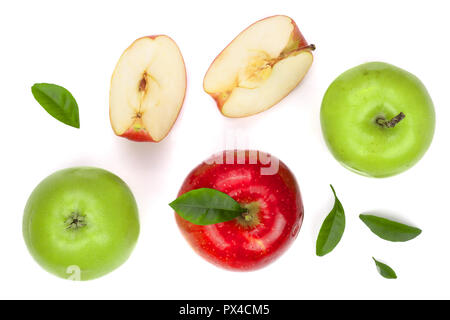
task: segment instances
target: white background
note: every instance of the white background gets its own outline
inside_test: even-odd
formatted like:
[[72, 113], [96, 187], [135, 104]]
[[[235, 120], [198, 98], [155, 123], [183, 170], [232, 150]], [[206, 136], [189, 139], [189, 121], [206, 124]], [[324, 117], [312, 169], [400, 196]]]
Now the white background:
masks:
[[[450, 23], [447, 1], [280, 1], [212, 1], [47, 1], [2, 1], [0, 5], [1, 50], [0, 55], [0, 119], [2, 127], [0, 179], [0, 298], [119, 298], [242, 299], [389, 298], [450, 298], [449, 201], [449, 148], [450, 126], [449, 69], [450, 48], [448, 38]], [[167, 204], [174, 199], [183, 180], [192, 168], [213, 153], [228, 147], [252, 148], [267, 151], [283, 160], [296, 175], [302, 192], [305, 208], [305, 220], [297, 241], [277, 262], [262, 270], [250, 273], [232, 273], [212, 266], [194, 253], [178, 231], [172, 211]], [[107, 276], [90, 282], [76, 283], [59, 279], [40, 269], [26, 250], [21, 231], [23, 209], [30, 192], [46, 176], [59, 169], [80, 165], [98, 166], [114, 172], [126, 181], [134, 192], [140, 209], [141, 233], [137, 247], [127, 263]], [[321, 100], [326, 89], [333, 79], [350, 67], [373, 60], [389, 62], [416, 74], [427, 87], [435, 103], [437, 119], [435, 139], [427, 154], [413, 169], [396, 177], [384, 179], [370, 179], [351, 173], [339, 165], [327, 150], [321, 135], [319, 116]], [[242, 30], [255, 21], [274, 14], [286, 14], [293, 18], [308, 41], [317, 45], [314, 64], [301, 85], [279, 104], [267, 112], [246, 119], [227, 119], [219, 113], [213, 101], [202, 89], [203, 76], [215, 56]], [[136, 38], [153, 34], [168, 34], [177, 42], [184, 56], [188, 73], [188, 91], [182, 112], [170, 135], [160, 144], [135, 143], [115, 136], [109, 126], [108, 99], [110, 77], [120, 55]], [[81, 130], [68, 127], [49, 116], [34, 100], [29, 89], [36, 82], [48, 82], [63, 85], [73, 93], [80, 107]], [[330, 183], [334, 185], [346, 210], [347, 226], [343, 239], [335, 251], [323, 258], [315, 257], [315, 240], [322, 221], [333, 205]], [[420, 227], [424, 231], [420, 237], [407, 243], [393, 244], [377, 238], [358, 220], [361, 212], [377, 212]], [[376, 271], [372, 256], [389, 264], [400, 277], [396, 280], [385, 280]]]

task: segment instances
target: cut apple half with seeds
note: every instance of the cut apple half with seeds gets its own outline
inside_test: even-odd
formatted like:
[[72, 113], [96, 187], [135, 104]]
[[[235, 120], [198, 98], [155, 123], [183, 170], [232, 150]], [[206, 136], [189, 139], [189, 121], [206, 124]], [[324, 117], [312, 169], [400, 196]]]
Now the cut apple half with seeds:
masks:
[[135, 41], [123, 54], [118, 62], [112, 77], [110, 95], [110, 119], [112, 127], [116, 135], [136, 141], [159, 142], [168, 134], [176, 120], [183, 104], [186, 90], [186, 70], [182, 55], [176, 43], [169, 36], [161, 35], [141, 38]]
[[256, 22], [237, 36], [219, 55], [214, 61], [207, 72], [204, 79], [204, 90], [214, 98], [220, 111], [227, 117], [244, 117], [256, 114], [266, 110], [277, 103], [290, 93], [301, 81], [311, 66], [313, 61], [312, 51], [316, 49], [314, 45], [309, 45], [300, 32], [295, 22], [287, 16], [274, 16]]

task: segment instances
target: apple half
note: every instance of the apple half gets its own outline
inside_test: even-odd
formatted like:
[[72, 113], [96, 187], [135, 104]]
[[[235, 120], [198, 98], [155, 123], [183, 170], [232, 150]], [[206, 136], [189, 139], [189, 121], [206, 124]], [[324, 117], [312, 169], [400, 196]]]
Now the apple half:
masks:
[[186, 70], [182, 55], [177, 45], [170, 37], [162, 35], [139, 38], [124, 53], [119, 60], [111, 79], [110, 100], [110, 119], [112, 127], [116, 135], [135, 141], [159, 142], [167, 135], [175, 122], [182, 107], [186, 91]]
[[292, 91], [302, 80], [312, 64], [313, 60], [312, 52], [316, 47], [308, 44], [300, 32], [295, 22], [287, 16], [272, 16], [256, 22], [241, 33], [219, 54], [206, 73], [203, 85], [206, 92], [214, 98], [220, 111], [227, 117], [246, 117], [265, 111], [280, 101]]

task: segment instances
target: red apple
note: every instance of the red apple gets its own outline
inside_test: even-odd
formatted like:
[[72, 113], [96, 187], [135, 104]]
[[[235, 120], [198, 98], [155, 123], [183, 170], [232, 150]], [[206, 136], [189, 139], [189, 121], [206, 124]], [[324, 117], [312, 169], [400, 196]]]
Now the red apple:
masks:
[[179, 196], [193, 190], [203, 188], [215, 189], [227, 194], [249, 211], [231, 221], [208, 225], [196, 225], [175, 214], [176, 220], [182, 233], [189, 243], [197, 253], [208, 261], [218, 266], [235, 271], [248, 271], [262, 268], [277, 259], [292, 243], [296, 239], [302, 223], [304, 213], [302, 200], [299, 188], [294, 176], [287, 166], [276, 158], [259, 151], [224, 151], [196, 167], [186, 178], [179, 192]]
[[303, 79], [313, 62], [312, 50], [316, 49], [314, 45], [309, 45], [301, 33], [296, 23], [290, 17], [278, 15], [266, 18], [256, 22], [242, 32], [217, 56], [206, 73], [203, 85], [206, 92], [215, 100], [218, 107], [224, 116], [235, 118], [250, 116], [265, 111], [280, 101], [292, 91]]
[[182, 107], [186, 91], [186, 71], [184, 61], [180, 50], [174, 40], [165, 35], [143, 37], [137, 40], [122, 54], [112, 76], [110, 94], [110, 119], [112, 127], [116, 135], [138, 142], [159, 142], [166, 137], [174, 124]]

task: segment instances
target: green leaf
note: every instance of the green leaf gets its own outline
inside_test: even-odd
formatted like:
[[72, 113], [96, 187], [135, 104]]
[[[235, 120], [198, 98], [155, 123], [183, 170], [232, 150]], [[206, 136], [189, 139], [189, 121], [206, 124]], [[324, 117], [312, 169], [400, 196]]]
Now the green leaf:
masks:
[[41, 106], [51, 115], [58, 120], [68, 125], [76, 128], [80, 128], [79, 113], [77, 102], [68, 90], [60, 86], [52, 84], [42, 83], [32, 85], [32, 94]]
[[334, 189], [332, 185], [330, 185], [335, 197], [335, 202], [333, 208], [324, 221], [319, 232], [316, 244], [316, 254], [319, 256], [323, 256], [331, 252], [337, 245], [340, 241], [344, 232], [345, 228], [345, 213], [343, 207], [341, 203], [337, 197]]
[[372, 257], [375, 262], [377, 269], [380, 275], [387, 279], [397, 279], [397, 276], [395, 272], [392, 268], [385, 264], [378, 261], [374, 258]]
[[173, 202], [169, 204], [182, 218], [196, 225], [210, 225], [229, 221], [235, 219], [247, 210], [243, 208], [233, 198], [224, 193], [214, 189], [204, 188], [200, 189], [193, 190], [182, 195]]
[[403, 242], [411, 240], [415, 238], [423, 232], [420, 229], [413, 227], [400, 223], [376, 216], [370, 215], [361, 214], [359, 217], [369, 228], [372, 232], [382, 239], [394, 242]]

